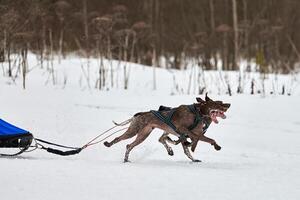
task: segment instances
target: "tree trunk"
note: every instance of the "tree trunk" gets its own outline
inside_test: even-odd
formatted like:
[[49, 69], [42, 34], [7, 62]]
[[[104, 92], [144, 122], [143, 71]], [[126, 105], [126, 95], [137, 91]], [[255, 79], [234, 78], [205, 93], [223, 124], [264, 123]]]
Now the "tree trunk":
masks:
[[99, 90], [103, 89], [105, 85], [105, 72], [103, 60], [104, 56], [103, 57], [103, 52], [101, 48], [100, 42], [101, 41], [97, 40], [97, 51], [99, 59], [99, 71], [98, 88]]
[[[160, 14], [160, 0], [155, 0], [155, 32], [155, 55], [153, 53], [153, 56], [155, 56], [155, 63], [155, 67], [159, 67], [160, 64], [159, 61], [158, 57], [161, 52], [161, 47], [160, 49], [161, 44], [160, 37], [161, 33]], [[156, 86], [155, 87], [156, 89]]]
[[28, 45], [27, 43], [25, 47], [23, 47], [22, 51], [21, 49], [22, 63], [22, 75], [23, 89], [27, 88], [26, 87], [26, 81], [27, 65], [27, 53]]
[[214, 0], [207, 0], [209, 1], [210, 13], [210, 21], [211, 29], [211, 33], [214, 34], [215, 30], [215, 17], [214, 4]]
[[[52, 29], [49, 29], [49, 36], [50, 50], [49, 55], [50, 53], [50, 61], [52, 67], [53, 65], [53, 42]], [[50, 68], [48, 64], [47, 68], [48, 66], [48, 70]]]
[[42, 40], [41, 55], [41, 59], [40, 57], [41, 61], [41, 68], [43, 68], [43, 65], [44, 61], [43, 63], [45, 56], [47, 47], [46, 42], [46, 28], [45, 24], [43, 24], [42, 29]]
[[[212, 43], [216, 42], [215, 41], [215, 27], [216, 29], [215, 20], [215, 13], [214, 0], [207, 0], [209, 1], [210, 13], [210, 23], [211, 33], [210, 38]], [[213, 44], [209, 46], [213, 46], [211, 48], [211, 54], [213, 54], [209, 56], [213, 56], [214, 62], [214, 66], [213, 66], [215, 70], [217, 67], [218, 60], [217, 55], [217, 53], [215, 49], [215, 44]]]
[[153, 74], [153, 90], [156, 90], [156, 70], [157, 60], [156, 53], [156, 49], [154, 46], [153, 51], [152, 60]]
[[8, 63], [8, 68], [9, 66], [8, 72], [8, 76], [11, 77], [12, 77], [11, 61], [10, 55], [11, 57], [11, 45], [12, 44], [8, 43], [7, 55]]
[[111, 78], [110, 76], [111, 82], [111, 88], [115, 87], [114, 86], [114, 73], [113, 69], [112, 56], [111, 40], [110, 36], [108, 34], [107, 39], [107, 56], [110, 63], [110, 72]]
[[52, 81], [55, 86], [55, 76], [54, 71], [53, 58], [54, 60], [53, 53], [53, 40], [52, 29], [49, 29], [49, 35], [50, 49], [50, 68], [49, 67], [49, 66], [47, 66], [49, 71], [49, 68], [50, 70], [52, 75]]
[[59, 57], [58, 55], [59, 59], [59, 64], [61, 61], [62, 56], [63, 58], [63, 44], [64, 32], [63, 28], [61, 28], [59, 38]]
[[89, 57], [89, 35], [88, 24], [87, 9], [87, 0], [82, 0], [83, 10], [83, 24], [84, 32], [85, 40], [85, 44], [86, 56]]
[[0, 49], [1, 49], [0, 56], [0, 62], [5, 62], [6, 59], [5, 58], [6, 53], [7, 39], [7, 33], [5, 29], [3, 32], [4, 39], [3, 37], [3, 41], [2, 46]]
[[228, 54], [227, 39], [227, 33], [225, 33], [227, 32], [223, 33], [223, 51], [222, 58], [223, 56], [222, 61], [222, 66], [223, 70], [228, 70]]
[[124, 64], [124, 89], [127, 90], [128, 88], [128, 82], [127, 69], [128, 53], [129, 40], [129, 36], [126, 32], [125, 41], [123, 59], [125, 63]]
[[238, 36], [239, 38], [238, 31], [238, 26], [237, 9], [237, 5], [236, 0], [232, 0], [233, 19], [233, 23], [234, 37], [234, 51], [233, 64], [232, 62], [233, 66], [232, 69], [235, 70], [237, 69], [238, 51]]
[[249, 62], [251, 58], [250, 59], [249, 42], [249, 27], [250, 25], [248, 21], [248, 15], [247, 0], [243, 0], [243, 19], [246, 25], [244, 32], [245, 30], [244, 44], [245, 52], [245, 56], [248, 62]]

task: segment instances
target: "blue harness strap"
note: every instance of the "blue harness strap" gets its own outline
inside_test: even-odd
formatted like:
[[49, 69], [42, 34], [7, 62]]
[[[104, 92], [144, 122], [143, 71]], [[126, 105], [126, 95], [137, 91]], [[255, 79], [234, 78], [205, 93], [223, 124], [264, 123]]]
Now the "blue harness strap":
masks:
[[176, 132], [177, 132], [176, 129], [175, 125], [171, 122], [171, 120], [175, 111], [175, 109], [171, 109], [166, 117], [163, 115], [162, 114], [160, 111], [151, 110], [150, 112], [153, 114], [159, 119], [163, 122], [167, 124], [169, 126]]
[[201, 116], [199, 112], [197, 110], [194, 104], [190, 105], [188, 105], [189, 110], [194, 114], [195, 114], [195, 116], [194, 123], [187, 129], [192, 130], [201, 122], [205, 123], [204, 124], [203, 131], [204, 134], [206, 132], [210, 124], [211, 123], [206, 120], [205, 119], [205, 118]]
[[194, 113], [195, 115], [194, 123], [190, 126], [189, 127], [188, 129], [191, 130], [195, 128], [202, 119], [199, 113], [196, 109], [194, 104], [190, 105], [188, 105], [188, 107], [191, 113], [192, 111], [193, 115]]

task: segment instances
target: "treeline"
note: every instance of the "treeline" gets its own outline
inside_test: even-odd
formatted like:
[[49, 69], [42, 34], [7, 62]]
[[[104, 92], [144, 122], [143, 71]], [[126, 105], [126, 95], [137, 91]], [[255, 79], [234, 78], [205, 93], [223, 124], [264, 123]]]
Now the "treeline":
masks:
[[53, 59], [54, 54], [60, 58], [70, 53], [76, 53], [87, 57], [98, 56], [110, 59], [117, 59], [151, 65], [178, 68], [184, 67], [185, 60], [192, 60], [205, 69], [216, 69], [216, 62], [221, 60], [223, 70], [238, 70], [239, 59], [255, 60], [259, 71], [264, 73], [271, 72], [286, 73], [292, 71], [296, 63], [300, 61], [300, 0], [294, 0], [189, 0], [57, 0], [0, 0], [0, 61], [11, 61], [11, 54], [18, 54], [25, 59], [29, 50], [40, 56], [41, 64], [43, 68], [43, 61]]

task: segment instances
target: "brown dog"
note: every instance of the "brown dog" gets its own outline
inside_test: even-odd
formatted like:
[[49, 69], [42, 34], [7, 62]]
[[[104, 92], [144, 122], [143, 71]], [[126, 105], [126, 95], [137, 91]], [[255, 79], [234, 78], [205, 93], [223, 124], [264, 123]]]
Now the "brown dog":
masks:
[[[188, 146], [191, 146], [192, 151], [194, 151], [199, 140], [209, 143], [214, 146], [215, 150], [220, 150], [222, 148], [214, 140], [205, 136], [204, 133], [212, 121], [218, 123], [217, 117], [226, 118], [225, 113], [230, 106], [231, 105], [220, 101], [212, 101], [206, 94], [205, 101], [200, 98], [196, 98], [198, 103], [191, 105], [182, 105], [176, 108], [169, 110], [161, 111], [157, 116], [157, 111], [143, 112], [135, 114], [134, 117], [119, 125], [125, 125], [129, 123], [131, 124], [125, 133], [110, 142], [104, 142], [105, 146], [109, 147], [123, 140], [131, 138], [137, 135], [136, 139], [132, 143], [127, 145], [124, 160], [124, 162], [128, 162], [129, 152], [136, 146], [143, 142], [150, 134], [154, 128], [158, 128], [164, 130], [164, 134], [160, 137], [159, 141], [164, 145], [170, 155], [174, 155], [170, 146], [168, 146], [167, 141], [168, 141], [174, 144], [182, 144], [185, 153], [193, 162], [199, 162], [199, 160], [194, 159], [189, 152]], [[168, 136], [168, 134], [172, 134], [180, 138], [179, 141], [172, 141]], [[190, 144], [186, 141], [187, 137], [191, 139], [192, 143]]]

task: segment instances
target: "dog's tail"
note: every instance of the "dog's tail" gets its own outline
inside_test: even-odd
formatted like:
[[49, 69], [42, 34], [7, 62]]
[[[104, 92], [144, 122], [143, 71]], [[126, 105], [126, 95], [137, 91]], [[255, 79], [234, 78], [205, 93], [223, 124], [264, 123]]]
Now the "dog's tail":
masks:
[[114, 121], [112, 122], [117, 126], [124, 126], [128, 124], [132, 121], [132, 118], [128, 119], [128, 120], [118, 123]]

